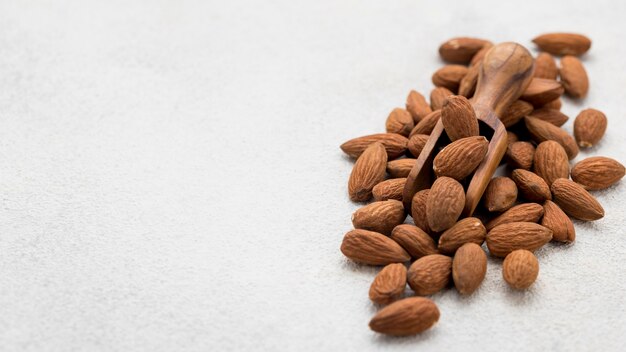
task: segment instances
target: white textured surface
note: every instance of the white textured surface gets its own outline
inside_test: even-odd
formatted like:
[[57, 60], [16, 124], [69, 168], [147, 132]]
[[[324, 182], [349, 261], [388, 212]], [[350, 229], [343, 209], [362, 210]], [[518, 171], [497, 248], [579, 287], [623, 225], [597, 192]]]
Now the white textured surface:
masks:
[[348, 263], [338, 250], [344, 232], [351, 228], [350, 215], [359, 205], [347, 201], [346, 182], [352, 163], [339, 152], [338, 144], [352, 137], [382, 131], [388, 111], [402, 105], [408, 90], [430, 91], [430, 75], [440, 64], [436, 52], [439, 43], [453, 35], [470, 34], [498, 41], [513, 40], [530, 46], [530, 38], [545, 31], [572, 30], [587, 33], [595, 42], [585, 61], [593, 84], [589, 97], [581, 103], [566, 102], [563, 110], [572, 117], [583, 107], [595, 106], [610, 116], [609, 131], [599, 147], [578, 156], [607, 155], [626, 162], [624, 37], [626, 2], [614, 1], [538, 1], [534, 2], [482, 1], [143, 1], [3, 1], [0, 6], [0, 341], [2, 351], [109, 351], [342, 350], [617, 351], [626, 344], [625, 185], [597, 194], [608, 215], [596, 223], [576, 223], [578, 241], [572, 246], [550, 246], [540, 251], [541, 277], [529, 293], [511, 292], [500, 278], [500, 264], [492, 260], [482, 289], [470, 298], [460, 298], [453, 289], [434, 297], [442, 312], [439, 324], [429, 332], [415, 338], [391, 339], [371, 333], [366, 325], [375, 311], [366, 294], [376, 270]]

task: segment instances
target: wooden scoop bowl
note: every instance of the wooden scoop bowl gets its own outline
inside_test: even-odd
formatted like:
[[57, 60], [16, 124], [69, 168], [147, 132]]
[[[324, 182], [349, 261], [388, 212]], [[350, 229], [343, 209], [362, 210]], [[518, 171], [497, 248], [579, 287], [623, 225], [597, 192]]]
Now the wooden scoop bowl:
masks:
[[[499, 116], [516, 100], [520, 97], [531, 81], [534, 65], [533, 58], [526, 48], [516, 43], [506, 42], [495, 46], [488, 51], [483, 60], [478, 79], [476, 91], [471, 103], [476, 113], [478, 120], [483, 122], [494, 131], [486, 156], [473, 175], [466, 192], [466, 201], [462, 216], [471, 216], [479, 202], [488, 184], [507, 149], [507, 135], [505, 127], [500, 121]], [[432, 167], [436, 147], [444, 130], [441, 119], [433, 130], [409, 175], [403, 193], [403, 202], [406, 210], [410, 213], [412, 199], [416, 192], [429, 187], [433, 172]]]

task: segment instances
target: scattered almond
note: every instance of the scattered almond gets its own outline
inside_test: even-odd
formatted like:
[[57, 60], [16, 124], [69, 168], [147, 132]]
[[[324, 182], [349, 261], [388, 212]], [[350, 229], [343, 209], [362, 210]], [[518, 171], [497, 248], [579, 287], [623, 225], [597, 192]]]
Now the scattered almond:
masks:
[[385, 171], [387, 163], [387, 154], [383, 145], [379, 142], [375, 142], [369, 146], [357, 160], [352, 170], [348, 184], [348, 191], [350, 199], [357, 202], [361, 202], [369, 200], [372, 195], [372, 190], [374, 186], [385, 179]]
[[561, 242], [573, 242], [575, 239], [575, 230], [572, 222], [569, 217], [565, 214], [557, 204], [549, 200], [544, 203], [544, 215], [540, 224], [553, 231], [553, 240]]
[[416, 134], [412, 136], [411, 136], [408, 142], [408, 148], [410, 152], [413, 156], [417, 158], [426, 144], [429, 138], [429, 135], [423, 134]]
[[590, 147], [597, 144], [603, 136], [607, 128], [607, 118], [602, 112], [595, 109], [587, 109], [580, 112], [576, 118], [574, 124], [574, 135], [577, 142], [580, 147]]
[[446, 176], [451, 177], [457, 180], [462, 180], [473, 172], [480, 164], [483, 160], [487, 152], [489, 143], [485, 137], [481, 136], [476, 136], [459, 139], [451, 143], [441, 150], [434, 159], [433, 164], [433, 168], [437, 176]]
[[387, 171], [391, 178], [406, 178], [415, 164], [416, 159], [410, 158], [404, 158], [402, 159], [392, 160], [387, 163]]
[[486, 230], [482, 223], [479, 219], [473, 217], [469, 217], [459, 221], [453, 226], [444, 232], [439, 239], [438, 250], [443, 254], [454, 254], [455, 251], [463, 245], [467, 243], [473, 243], [480, 245], [483, 243], [486, 235]]
[[553, 57], [548, 53], [539, 53], [535, 61], [535, 66], [534, 77], [547, 79], [556, 80], [558, 73], [557, 65]]
[[341, 246], [341, 250], [344, 255], [355, 262], [370, 265], [385, 265], [393, 263], [402, 263], [410, 260], [410, 256], [398, 243], [386, 236], [379, 233], [361, 229], [356, 229], [350, 231], [345, 235]]
[[481, 66], [480, 64], [473, 64], [469, 69], [467, 73], [460, 82], [458, 90], [458, 94], [467, 98], [472, 97], [475, 91], [476, 86]]
[[507, 128], [512, 126], [519, 122], [525, 116], [529, 114], [534, 110], [533, 105], [527, 102], [521, 100], [517, 100], [510, 105], [505, 111], [500, 118], [501, 121]]
[[562, 146], [555, 141], [546, 140], [548, 141], [541, 142], [536, 148], [534, 162], [534, 170], [536, 174], [544, 179], [549, 186], [558, 178], [569, 178], [569, 164], [566, 152]]
[[426, 216], [430, 230], [437, 232], [443, 231], [453, 226], [459, 217], [465, 205], [465, 195], [464, 190], [460, 183], [452, 178], [448, 177], [439, 177], [433, 184], [428, 194], [426, 206]]
[[542, 50], [555, 55], [574, 55], [579, 56], [588, 51], [591, 46], [591, 40], [583, 35], [571, 33], [547, 33], [539, 36], [531, 40]]
[[486, 54], [493, 46], [492, 42], [488, 42], [483, 45], [483, 46], [472, 58], [470, 62], [470, 66], [475, 66], [482, 62], [482, 60]]
[[415, 125], [420, 121], [426, 116], [432, 112], [430, 106], [422, 94], [419, 93], [414, 90], [411, 90], [407, 98], [406, 105], [406, 110], [410, 113], [413, 118]]
[[422, 296], [431, 295], [441, 290], [447, 286], [450, 280], [452, 265], [452, 260], [450, 257], [438, 254], [431, 254], [423, 257], [415, 261], [410, 267], [408, 271], [408, 285], [414, 290], [416, 294]]
[[476, 54], [486, 45], [491, 45], [491, 42], [482, 39], [466, 37], [459, 37], [448, 40], [439, 47], [439, 53], [442, 59], [449, 62], [462, 64], [466, 64], [470, 62], [475, 54]]
[[531, 202], [542, 202], [546, 200], [551, 200], [551, 194], [550, 189], [545, 180], [536, 174], [527, 170], [517, 169], [512, 172], [512, 178], [516, 185], [522, 197]]
[[564, 89], [566, 93], [575, 98], [582, 98], [586, 96], [589, 88], [589, 80], [585, 69], [581, 61], [577, 58], [573, 56], [564, 56], [560, 62], [561, 66], [559, 72]]
[[375, 303], [383, 305], [384, 304], [388, 304], [396, 300], [402, 296], [405, 290], [407, 275], [407, 270], [403, 263], [394, 263], [386, 266], [381, 270], [375, 278], [370, 287], [369, 294], [369, 298]]
[[385, 334], [395, 336], [406, 336], [416, 334], [424, 331], [430, 328], [438, 321], [440, 314], [436, 305], [432, 300], [422, 297], [411, 297], [397, 301], [382, 309], [373, 317], [369, 324], [370, 328], [374, 331]]
[[527, 116], [525, 119], [526, 126], [532, 137], [537, 143], [540, 143], [549, 140], [555, 141], [561, 145], [567, 154], [568, 159], [573, 159], [579, 152], [578, 146], [573, 137], [564, 130], [548, 122], [535, 118]]
[[414, 128], [411, 132], [409, 136], [411, 137], [417, 134], [422, 134], [429, 135], [439, 121], [441, 117], [441, 110], [436, 110], [424, 117]]
[[452, 92], [448, 89], [444, 87], [437, 87], [431, 91], [430, 99], [431, 107], [433, 111], [438, 110], [442, 108], [443, 104], [447, 97], [453, 95], [453, 92]]
[[403, 190], [406, 183], [407, 178], [396, 178], [383, 181], [377, 184], [373, 187], [372, 192], [375, 201], [383, 201], [392, 199], [402, 201]]
[[407, 148], [408, 139], [401, 135], [394, 133], [383, 133], [379, 134], [376, 134], [355, 138], [344, 143], [340, 147], [346, 154], [357, 159], [365, 150], [365, 149], [375, 142], [380, 142], [384, 146], [390, 160], [398, 157], [404, 154]]
[[446, 65], [435, 72], [432, 77], [432, 81], [435, 86], [440, 87], [444, 87], [448, 89], [453, 92], [457, 92], [461, 81], [465, 76], [468, 72], [468, 67], [461, 65]]
[[568, 121], [569, 117], [558, 110], [544, 107], [533, 111], [530, 115], [531, 117], [539, 119], [560, 127]]
[[352, 217], [353, 226], [357, 229], [364, 229], [389, 235], [393, 229], [395, 227], [403, 222], [406, 216], [402, 202], [397, 200], [387, 200], [385, 201], [379, 201], [371, 203], [355, 211]]
[[564, 89], [560, 83], [554, 80], [538, 78], [533, 78], [531, 82], [521, 97], [522, 100], [529, 102], [535, 106], [540, 106], [558, 98], [564, 93]]
[[452, 271], [453, 280], [456, 288], [461, 295], [470, 295], [477, 289], [485, 278], [487, 266], [487, 258], [485, 253], [481, 247], [477, 244], [469, 242], [463, 245], [457, 250], [453, 258]]
[[535, 147], [531, 143], [523, 141], [509, 143], [506, 153], [507, 158], [509, 163], [512, 167], [517, 168], [529, 170], [532, 166], [534, 158], [535, 151]]
[[503, 264], [503, 278], [512, 288], [519, 289], [525, 289], [531, 286], [535, 281], [539, 272], [539, 265], [537, 260], [533, 253], [524, 249], [520, 249], [512, 252], [505, 257]]
[[542, 108], [547, 108], [551, 109], [560, 110], [562, 106], [562, 100], [559, 98], [556, 99], [547, 103], [542, 106]]
[[410, 254], [413, 259], [417, 259], [427, 255], [438, 253], [434, 240], [425, 232], [421, 229], [419, 227], [408, 224], [402, 224], [395, 227], [392, 232], [391, 238], [399, 244]]
[[623, 165], [617, 161], [611, 158], [598, 156], [599, 157], [590, 157], [582, 160], [573, 167], [571, 172], [572, 180], [581, 185], [588, 190], [599, 190], [607, 188], [616, 183], [624, 177], [625, 173], [625, 169]]
[[543, 208], [540, 204], [534, 203], [524, 203], [513, 207], [487, 223], [486, 228], [488, 231], [500, 225], [508, 223], [519, 222], [538, 222], [543, 215]]
[[452, 142], [466, 137], [479, 136], [479, 126], [477, 118], [473, 108], [468, 99], [460, 95], [458, 96], [450, 96], [444, 101], [441, 113], [441, 120], [447, 135]]
[[491, 179], [487, 187], [483, 196], [483, 203], [489, 212], [502, 212], [512, 207], [515, 203], [517, 199], [518, 191], [516, 184], [509, 177], [496, 177]]
[[422, 230], [427, 233], [431, 232], [430, 228], [428, 224], [426, 208], [428, 196], [431, 189], [426, 189], [420, 191], [416, 193], [412, 199], [411, 208], [411, 215], [416, 226]]
[[598, 201], [580, 185], [572, 181], [562, 178], [561, 178], [554, 181], [551, 186], [554, 202], [559, 205], [562, 210], [568, 215], [581, 220], [591, 221], [601, 219], [604, 215], [604, 210]]
[[404, 136], [408, 136], [411, 131], [414, 127], [414, 122], [412, 117], [409, 112], [403, 109], [399, 108], [395, 108], [389, 115], [386, 121], [386, 131], [389, 133], [395, 133], [400, 134]]
[[544, 226], [530, 222], [514, 222], [499, 225], [490, 230], [486, 237], [487, 246], [491, 254], [497, 257], [505, 257], [514, 250], [523, 249], [533, 251], [541, 247], [547, 243], [552, 239], [552, 231]]

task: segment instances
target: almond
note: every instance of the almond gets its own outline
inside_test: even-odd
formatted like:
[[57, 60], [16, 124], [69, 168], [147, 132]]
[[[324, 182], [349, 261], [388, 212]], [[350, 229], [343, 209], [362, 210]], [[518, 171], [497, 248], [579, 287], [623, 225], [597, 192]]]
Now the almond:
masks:
[[512, 288], [519, 289], [525, 289], [531, 286], [535, 281], [539, 272], [539, 266], [538, 261], [532, 252], [524, 249], [520, 249], [512, 252], [505, 257], [503, 264], [503, 278]]
[[580, 185], [572, 181], [562, 178], [561, 178], [554, 181], [551, 186], [554, 202], [559, 205], [562, 210], [568, 215], [578, 219], [587, 221], [601, 219], [604, 215], [604, 210], [598, 201]]
[[579, 56], [588, 51], [591, 46], [591, 40], [583, 35], [571, 33], [547, 33], [549, 34], [544, 34], [537, 37], [532, 40], [540, 49], [554, 55], [574, 55]]
[[414, 128], [411, 132], [409, 136], [411, 137], [417, 134], [422, 134], [429, 135], [439, 121], [441, 117], [441, 110], [436, 110], [424, 117]]
[[586, 96], [589, 88], [589, 80], [585, 69], [581, 61], [577, 58], [573, 56], [564, 56], [560, 62], [560, 71], [559, 71], [562, 83], [566, 93], [575, 98], [582, 98]]
[[382, 201], [392, 199], [402, 201], [403, 197], [403, 193], [404, 187], [406, 183], [407, 178], [396, 178], [383, 181], [377, 184], [372, 190], [373, 198], [377, 201]]
[[529, 102], [535, 106], [540, 106], [560, 97], [563, 93], [564, 89], [560, 83], [554, 80], [538, 78], [533, 78], [531, 82], [521, 97], [522, 100]]
[[607, 126], [607, 118], [603, 113], [595, 109], [587, 109], [580, 112], [576, 118], [574, 124], [574, 135], [577, 142], [580, 147], [590, 147], [598, 143], [605, 133]]
[[524, 249], [533, 251], [541, 247], [550, 241], [552, 237], [552, 231], [545, 227], [535, 223], [529, 222], [514, 222], [499, 225], [489, 231], [486, 237], [487, 246], [491, 254], [497, 257], [504, 257], [513, 251], [519, 249]]
[[512, 172], [512, 178], [516, 185], [521, 195], [527, 200], [533, 202], [542, 202], [546, 200], [551, 200], [551, 193], [548, 185], [544, 179], [532, 172], [521, 169], [517, 169]]
[[477, 289], [485, 278], [487, 266], [487, 258], [485, 253], [481, 247], [474, 243], [466, 243], [457, 250], [453, 259], [452, 270], [453, 281], [458, 292], [463, 295], [470, 295]]
[[432, 327], [439, 319], [440, 314], [436, 305], [432, 300], [422, 297], [411, 297], [397, 301], [382, 309], [373, 317], [369, 324], [370, 327], [373, 331], [394, 336], [406, 336], [416, 334], [424, 331]]
[[378, 304], [388, 304], [396, 300], [402, 296], [405, 290], [407, 275], [407, 270], [403, 263], [394, 263], [386, 266], [379, 272], [370, 286], [369, 295], [370, 300]]
[[486, 54], [493, 46], [492, 42], [488, 42], [483, 45], [483, 46], [472, 58], [470, 62], [470, 66], [475, 66], [482, 62], [482, 60]]
[[431, 232], [430, 228], [428, 224], [426, 208], [427, 201], [430, 189], [425, 189], [416, 193], [412, 199], [411, 208], [411, 215], [416, 226], [427, 233]]
[[531, 223], [538, 222], [543, 215], [543, 207], [536, 203], [524, 203], [513, 207], [487, 223], [486, 228], [488, 231], [500, 225], [509, 223], [520, 222], [526, 222]]
[[569, 118], [568, 116], [560, 112], [559, 110], [544, 107], [533, 111], [530, 115], [531, 117], [539, 119], [550, 123], [556, 126], [561, 126], [567, 122]]
[[428, 194], [426, 206], [426, 216], [428, 223], [430, 229], [436, 232], [444, 231], [454, 225], [459, 217], [465, 205], [465, 195], [464, 190], [459, 182], [449, 177], [439, 177], [433, 184]]
[[482, 39], [466, 37], [460, 37], [456, 38], [453, 38], [443, 43], [439, 48], [439, 54], [443, 60], [454, 63], [466, 64], [470, 62], [475, 54], [479, 51], [486, 45], [491, 45], [491, 42]]
[[519, 141], [519, 137], [515, 133], [511, 131], [507, 131], [507, 141], [508, 145], [509, 145], [515, 142]]
[[465, 137], [478, 136], [479, 134], [479, 124], [474, 110], [468, 99], [462, 96], [449, 96], [444, 103], [441, 112], [441, 119], [446, 132], [451, 141], [455, 141]]
[[432, 111], [441, 109], [445, 100], [448, 96], [453, 95], [453, 92], [452, 92], [448, 89], [444, 87], [437, 87], [431, 91], [430, 100]]
[[385, 179], [385, 172], [387, 161], [387, 154], [383, 145], [379, 142], [375, 142], [369, 146], [357, 160], [352, 170], [348, 184], [348, 191], [350, 199], [357, 202], [361, 202], [366, 201], [371, 198], [373, 187], [377, 184]]
[[411, 136], [408, 143], [408, 148], [410, 152], [413, 156], [417, 158], [426, 144], [429, 138], [429, 135], [423, 134], [416, 134], [412, 136]]
[[453, 92], [458, 91], [459, 85], [464, 76], [468, 73], [468, 67], [461, 65], [446, 65], [435, 72], [432, 76], [432, 81], [435, 86], [440, 87], [444, 87], [448, 89]]
[[354, 212], [352, 216], [352, 223], [356, 229], [363, 229], [389, 235], [393, 229], [395, 227], [403, 222], [406, 216], [402, 202], [397, 200], [387, 200], [374, 202], [363, 207]]
[[414, 122], [412, 117], [409, 112], [403, 109], [399, 108], [395, 108], [389, 115], [386, 121], [386, 131], [389, 133], [395, 133], [400, 134], [404, 136], [408, 136], [411, 131], [414, 127]]
[[590, 157], [582, 160], [573, 167], [571, 172], [572, 180], [581, 185], [588, 190], [599, 190], [607, 188], [611, 186], [623, 178], [625, 174], [625, 169], [623, 165], [617, 161], [611, 158], [598, 156], [599, 157]]
[[459, 221], [453, 226], [444, 232], [439, 239], [438, 250], [443, 254], [453, 254], [462, 246], [467, 243], [473, 243], [480, 245], [483, 243], [486, 235], [486, 230], [482, 223], [479, 219], [473, 217], [469, 217]]
[[541, 143], [536, 147], [534, 162], [534, 172], [539, 176], [543, 178], [549, 186], [558, 178], [569, 178], [569, 164], [565, 149], [557, 142], [548, 140]]
[[417, 159], [409, 158], [404, 158], [402, 159], [392, 160], [387, 163], [387, 171], [391, 178], [406, 178], [415, 164]]
[[345, 235], [341, 246], [341, 250], [344, 255], [350, 259], [358, 263], [373, 265], [385, 265], [393, 263], [402, 263], [410, 260], [409, 254], [397, 243], [385, 235], [375, 232], [360, 229], [356, 229], [350, 231]]
[[416, 294], [422, 296], [431, 295], [441, 290], [447, 286], [450, 280], [452, 265], [452, 260], [450, 257], [438, 254], [431, 254], [423, 257], [415, 261], [410, 267], [407, 273], [409, 286], [414, 290]]
[[569, 217], [565, 214], [557, 204], [549, 200], [544, 203], [544, 215], [540, 224], [553, 231], [553, 240], [561, 242], [573, 242], [575, 239], [575, 230], [572, 222]]
[[518, 122], [525, 116], [529, 114], [533, 111], [533, 105], [527, 102], [521, 100], [517, 100], [510, 105], [504, 112], [500, 118], [505, 127], [510, 127], [514, 125]]
[[410, 254], [412, 258], [417, 259], [427, 255], [438, 253], [434, 240], [425, 232], [421, 229], [419, 227], [408, 224], [402, 224], [395, 227], [392, 232], [391, 238], [398, 243]]
[[560, 110], [562, 106], [562, 102], [560, 98], [558, 98], [554, 100], [544, 104], [542, 107], [543, 108], [548, 108], [558, 110]]
[[483, 160], [488, 150], [489, 143], [485, 137], [481, 136], [477, 136], [459, 139], [451, 143], [440, 151], [434, 159], [433, 164], [433, 168], [437, 176], [446, 176], [451, 177], [457, 180], [461, 180], [471, 174], [480, 164]]
[[535, 147], [531, 143], [523, 141], [509, 143], [506, 154], [508, 162], [512, 167], [517, 168], [529, 170], [532, 166], [534, 158], [535, 151]]
[[458, 94], [467, 98], [472, 97], [475, 91], [480, 70], [482, 64], [478, 63], [480, 64], [475, 64], [470, 67], [467, 73], [460, 82], [458, 90]]
[[556, 80], [558, 73], [557, 65], [553, 57], [548, 53], [539, 53], [535, 61], [535, 66], [534, 77], [539, 78], [549, 79]]
[[424, 118], [424, 117], [432, 112], [431, 106], [427, 102], [423, 95], [419, 93], [414, 90], [411, 90], [407, 98], [406, 105], [406, 110], [410, 113], [413, 118], [415, 125]]
[[407, 147], [408, 139], [401, 135], [394, 133], [386, 133], [382, 134], [376, 134], [364, 136], [352, 139], [342, 144], [340, 147], [346, 154], [357, 159], [365, 150], [365, 149], [375, 142], [380, 142], [385, 148], [389, 159], [394, 159], [404, 154]]
[[515, 203], [517, 199], [518, 191], [516, 184], [509, 177], [498, 177], [491, 179], [485, 191], [483, 198], [483, 203], [489, 212], [502, 212], [512, 207]]
[[535, 142], [540, 143], [548, 140], [552, 140], [558, 142], [566, 152], [569, 159], [573, 159], [578, 154], [579, 150], [574, 138], [564, 130], [548, 122], [540, 120], [539, 119], [527, 116], [525, 119], [526, 126], [532, 137]]

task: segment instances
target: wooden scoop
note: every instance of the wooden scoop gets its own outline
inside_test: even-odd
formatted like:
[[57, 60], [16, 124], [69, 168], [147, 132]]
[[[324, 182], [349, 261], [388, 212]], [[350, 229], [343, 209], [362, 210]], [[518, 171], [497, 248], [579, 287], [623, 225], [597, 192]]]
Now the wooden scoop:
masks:
[[[471, 101], [478, 119], [494, 130], [485, 159], [478, 167], [467, 189], [465, 206], [462, 216], [469, 216], [473, 213], [494, 173], [507, 149], [507, 137], [506, 130], [498, 117], [508, 108], [510, 104], [519, 98], [531, 81], [534, 63], [531, 55], [525, 47], [515, 43], [508, 42], [497, 45], [490, 49], [485, 56], [480, 70], [475, 94]], [[430, 186], [430, 181], [432, 177], [432, 167], [435, 149], [444, 130], [441, 119], [433, 130], [409, 175], [403, 193], [403, 201], [406, 210], [410, 213], [412, 199], [415, 193]]]

